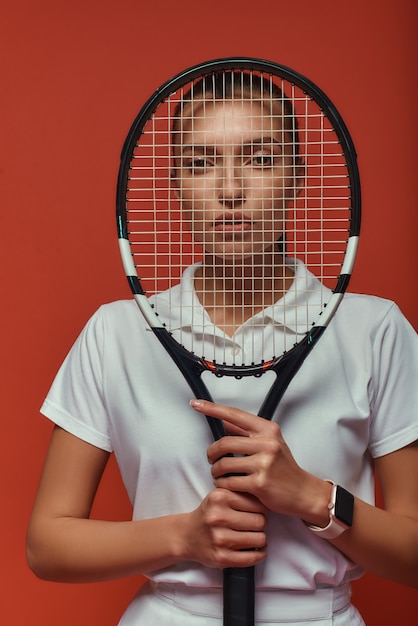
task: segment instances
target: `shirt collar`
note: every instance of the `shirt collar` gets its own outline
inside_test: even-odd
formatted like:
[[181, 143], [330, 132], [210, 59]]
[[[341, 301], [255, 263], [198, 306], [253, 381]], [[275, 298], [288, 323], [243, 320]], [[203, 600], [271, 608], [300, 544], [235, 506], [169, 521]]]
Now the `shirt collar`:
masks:
[[[299, 259], [287, 258], [286, 263], [294, 273], [294, 279], [287, 293], [273, 305], [265, 309], [243, 325], [251, 324], [255, 318], [262, 319], [264, 324], [272, 323], [292, 331], [296, 334], [304, 334], [309, 331], [332, 293], [330, 289], [326, 288], [306, 267]], [[160, 319], [166, 323], [168, 329], [172, 331], [191, 328], [197, 332], [213, 327], [213, 323], [199, 301], [194, 288], [194, 275], [201, 263], [197, 263], [185, 269], [179, 284], [168, 290], [151, 298], [155, 305]]]
[[282, 298], [277, 301], [273, 306], [269, 307], [259, 314], [277, 324], [291, 330], [297, 334], [303, 334], [309, 331], [332, 294], [332, 291], [323, 285], [306, 267], [299, 259], [289, 258], [285, 260], [294, 272], [294, 279], [289, 289]]

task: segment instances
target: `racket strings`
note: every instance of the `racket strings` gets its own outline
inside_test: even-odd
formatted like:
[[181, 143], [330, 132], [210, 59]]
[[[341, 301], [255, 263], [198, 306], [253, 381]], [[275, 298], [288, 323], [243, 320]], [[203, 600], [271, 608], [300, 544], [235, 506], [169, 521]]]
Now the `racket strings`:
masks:
[[[336, 133], [318, 104], [293, 84], [265, 73], [236, 71], [210, 75], [197, 82], [181, 87], [160, 104], [145, 126], [132, 156], [126, 201], [129, 236], [133, 257], [142, 284], [152, 299], [157, 312], [174, 336], [190, 350], [211, 360], [243, 364], [268, 360], [288, 350], [306, 334], [327, 300], [338, 279], [344, 259], [350, 227], [350, 191], [346, 160]], [[196, 279], [181, 280], [184, 269], [195, 265]], [[191, 326], [202, 330], [191, 346]], [[320, 290], [309, 272], [325, 286]], [[305, 273], [294, 257], [308, 269]], [[291, 285], [291, 291], [283, 298], [284, 293]]]

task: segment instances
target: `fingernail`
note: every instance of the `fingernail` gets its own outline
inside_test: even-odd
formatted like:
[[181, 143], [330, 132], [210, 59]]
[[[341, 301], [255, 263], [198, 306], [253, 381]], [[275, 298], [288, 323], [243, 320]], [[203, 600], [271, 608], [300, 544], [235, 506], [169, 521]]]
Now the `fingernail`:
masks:
[[203, 406], [203, 400], [191, 399], [189, 403], [193, 408], [198, 408]]

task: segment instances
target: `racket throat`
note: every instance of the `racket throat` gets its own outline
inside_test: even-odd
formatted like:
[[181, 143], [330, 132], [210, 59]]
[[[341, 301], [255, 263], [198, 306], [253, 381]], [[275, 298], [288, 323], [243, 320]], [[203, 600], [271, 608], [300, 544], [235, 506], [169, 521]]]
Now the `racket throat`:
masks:
[[271, 420], [277, 407], [293, 378], [300, 368], [318, 340], [325, 330], [325, 326], [314, 326], [301, 343], [294, 349], [285, 354], [282, 359], [275, 364], [272, 368], [276, 374], [276, 378], [269, 390], [259, 411], [258, 416]]
[[[213, 402], [212, 397], [202, 380], [201, 376], [206, 367], [202, 364], [198, 358], [191, 354], [179, 344], [173, 341], [168, 331], [164, 328], [152, 328], [153, 332], [172, 359], [182, 374], [188, 384], [196, 399], [200, 399]], [[207, 421], [215, 440], [218, 440], [226, 434], [222, 421], [211, 417], [212, 416], [206, 416]]]

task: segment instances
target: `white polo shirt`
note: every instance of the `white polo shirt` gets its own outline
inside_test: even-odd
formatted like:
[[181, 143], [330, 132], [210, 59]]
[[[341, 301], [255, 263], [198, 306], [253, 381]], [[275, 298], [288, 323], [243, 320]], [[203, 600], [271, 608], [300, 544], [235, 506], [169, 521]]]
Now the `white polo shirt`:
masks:
[[[206, 420], [189, 407], [190, 391], [182, 376], [146, 324], [134, 301], [119, 301], [101, 307], [88, 323], [63, 364], [43, 405], [42, 412], [58, 425], [91, 444], [115, 453], [126, 488], [133, 506], [133, 519], [150, 518], [194, 510], [213, 486], [205, 451], [213, 440]], [[284, 437], [300, 467], [320, 477], [332, 479], [369, 503], [374, 501], [373, 459], [401, 448], [418, 439], [418, 355], [416, 334], [394, 303], [370, 296], [347, 294], [328, 328], [288, 388], [274, 418], [280, 423]], [[315, 536], [299, 519], [271, 513], [268, 528], [268, 558], [255, 569], [258, 588], [310, 590], [320, 586], [339, 585], [360, 575], [362, 571], [325, 540]], [[231, 339], [217, 329], [216, 336], [206, 347], [220, 362], [227, 352], [237, 355], [242, 351], [254, 351], [255, 361], [262, 341], [283, 341], [284, 336], [294, 340], [296, 315], [311, 321], [311, 313], [306, 314], [307, 306], [316, 308], [328, 291], [299, 263], [294, 283], [286, 296], [286, 310], [282, 301], [258, 315], [258, 341], [247, 341], [251, 321], [244, 324]], [[217, 378], [208, 372], [205, 378], [215, 401], [257, 413], [272, 381], [267, 374], [259, 378]], [[146, 574], [160, 582], [179, 582], [202, 587], [222, 587], [222, 572], [187, 562]], [[183, 333], [182, 341], [188, 346], [197, 341], [207, 341], [212, 322], [197, 301], [197, 313], [179, 318], [174, 312], [173, 333]], [[188, 270], [182, 281], [183, 288], [176, 287], [162, 297], [160, 314], [164, 319], [163, 300], [170, 297], [175, 306], [181, 297], [197, 299], [192, 290], [192, 270]], [[303, 301], [297, 284], [309, 284], [309, 302]]]

